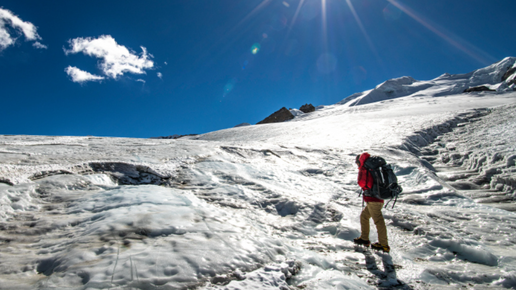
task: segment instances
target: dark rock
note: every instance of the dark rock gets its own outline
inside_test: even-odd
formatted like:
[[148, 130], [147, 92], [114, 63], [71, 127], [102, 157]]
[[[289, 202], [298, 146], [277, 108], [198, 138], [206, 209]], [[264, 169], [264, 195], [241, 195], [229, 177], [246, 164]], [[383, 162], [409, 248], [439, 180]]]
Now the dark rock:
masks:
[[260, 124], [273, 123], [288, 121], [294, 118], [294, 116], [289, 110], [284, 107], [262, 120], [256, 124]]
[[505, 81], [515, 73], [516, 73], [516, 67], [512, 67], [514, 68], [509, 68], [505, 74], [504, 74], [502, 78], [502, 82]]
[[37, 272], [46, 276], [49, 276], [53, 274], [55, 269], [60, 266], [61, 263], [62, 262], [55, 258], [50, 258], [48, 259], [40, 260], [37, 266]]
[[175, 134], [175, 135], [164, 136], [154, 137], [150, 137], [150, 139], [178, 139], [183, 137], [192, 136], [198, 136], [198, 134], [193, 134], [179, 135]]
[[301, 105], [300, 111], [302, 111], [304, 113], [308, 113], [313, 112], [315, 111], [315, 107], [311, 104], [306, 104], [302, 106]]
[[493, 90], [485, 86], [479, 86], [475, 87], [471, 87], [465, 90], [464, 93], [472, 92], [489, 91], [496, 91], [494, 90]]
[[243, 123], [239, 124], [233, 127], [235, 128], [240, 127], [249, 126], [252, 124], [246, 123]]

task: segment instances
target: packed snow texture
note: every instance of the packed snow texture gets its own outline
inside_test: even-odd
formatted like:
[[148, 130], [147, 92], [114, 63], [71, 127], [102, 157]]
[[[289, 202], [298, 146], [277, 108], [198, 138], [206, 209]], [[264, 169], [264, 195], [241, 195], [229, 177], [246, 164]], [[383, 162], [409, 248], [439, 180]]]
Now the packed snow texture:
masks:
[[[393, 289], [455, 289], [460, 286], [496, 289], [516, 287], [516, 216], [511, 210], [514, 195], [515, 163], [516, 93], [506, 90], [453, 95], [453, 88], [482, 84], [503, 86], [502, 76], [513, 68], [515, 59], [509, 58], [490, 67], [465, 75], [446, 75], [424, 84], [407, 77], [386, 82], [378, 88], [395, 87], [392, 93], [372, 99], [374, 91], [362, 93], [370, 99], [353, 96], [339, 104], [322, 107], [284, 123], [238, 127], [179, 139], [139, 139], [82, 137], [0, 136], [0, 289], [9, 289]], [[354, 246], [352, 240], [360, 235], [359, 217], [362, 207], [356, 183], [355, 156], [363, 151], [383, 156], [393, 167], [404, 190], [393, 209], [391, 203], [383, 211], [387, 226], [391, 253], [385, 254]], [[486, 202], [480, 195], [490, 198], [491, 193], [506, 199]], [[370, 239], [375, 242], [378, 236], [373, 226]]]

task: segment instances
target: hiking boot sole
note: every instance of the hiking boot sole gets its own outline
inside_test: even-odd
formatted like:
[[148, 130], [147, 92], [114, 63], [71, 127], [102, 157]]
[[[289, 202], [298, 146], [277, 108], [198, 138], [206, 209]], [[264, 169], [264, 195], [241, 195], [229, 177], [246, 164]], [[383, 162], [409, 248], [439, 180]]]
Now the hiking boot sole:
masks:
[[356, 239], [352, 241], [356, 245], [368, 247], [371, 245], [370, 241], [368, 241], [360, 239]]
[[378, 243], [375, 243], [371, 245], [371, 248], [374, 250], [379, 251], [383, 251], [385, 253], [389, 253], [390, 251], [390, 247], [388, 246], [382, 246], [382, 245]]

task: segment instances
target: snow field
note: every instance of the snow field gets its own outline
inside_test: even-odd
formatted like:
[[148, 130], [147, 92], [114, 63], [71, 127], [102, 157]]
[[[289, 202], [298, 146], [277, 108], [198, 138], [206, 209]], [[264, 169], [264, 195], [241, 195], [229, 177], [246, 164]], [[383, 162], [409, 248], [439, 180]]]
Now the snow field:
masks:
[[[244, 289], [248, 287], [275, 289], [296, 285], [311, 289], [320, 288], [418, 287], [431, 288], [437, 285], [510, 285], [514, 272], [514, 214], [480, 205], [458, 193], [436, 175], [429, 163], [416, 155], [436, 137], [452, 130], [466, 118], [474, 118], [476, 111], [460, 115], [449, 113], [445, 110], [444, 114], [435, 113], [427, 118], [416, 118], [405, 113], [396, 114], [395, 120], [371, 121], [369, 125], [392, 129], [389, 147], [382, 144], [367, 150], [373, 154], [383, 155], [393, 166], [405, 191], [394, 209], [384, 210], [392, 252], [390, 257], [356, 251], [351, 241], [359, 235], [359, 216], [362, 205], [357, 192], [354, 158], [363, 143], [353, 139], [347, 143], [340, 136], [336, 144], [350, 144], [345, 147], [312, 145], [297, 133], [289, 136], [305, 140], [298, 145], [262, 143], [241, 141], [200, 141], [190, 150], [193, 140], [175, 140], [176, 152], [169, 156], [168, 143], [150, 145], [154, 152], [143, 150], [149, 146], [144, 139], [140, 145], [132, 144], [143, 155], [137, 157], [148, 162], [150, 169], [141, 171], [132, 152], [119, 151], [120, 162], [93, 163], [77, 157], [92, 158], [80, 149], [91, 147], [88, 142], [102, 143], [105, 151], [114, 151], [125, 146], [123, 139], [86, 140], [85, 146], [72, 146], [79, 154], [70, 153], [71, 163], [57, 164], [68, 171], [88, 174], [84, 176], [74, 174], [36, 175], [37, 163], [16, 172], [26, 175], [44, 177], [30, 182], [2, 186], [2, 199], [8, 199], [4, 213], [1, 276], [0, 285], [16, 286], [21, 289], [63, 287], [98, 289], [122, 287], [144, 288], [153, 285], [164, 289], [185, 286], [205, 285], [207, 289]], [[388, 109], [413, 105], [416, 110], [429, 100], [394, 100]], [[356, 109], [352, 118], [361, 124], [373, 114], [386, 114], [378, 108], [365, 108], [366, 118]], [[163, 179], [143, 178], [144, 173], [157, 172], [150, 160], [160, 160], [155, 168], [172, 168], [169, 175], [154, 175]], [[300, 264], [300, 271], [289, 278], [282, 269], [290, 261]], [[335, 107], [324, 112], [336, 123], [340, 112]], [[164, 185], [118, 185], [123, 180]], [[44, 163], [50, 158], [48, 152], [39, 156]], [[376, 232], [373, 226], [370, 239], [376, 241]], [[291, 122], [282, 129], [293, 130], [290, 125], [303, 122]], [[80, 166], [76, 164], [96, 164], [100, 167]], [[53, 150], [64, 152], [68, 150], [57, 147]]]
[[[291, 122], [235, 128], [174, 140], [79, 137], [0, 136], [0, 289], [283, 289], [455, 289], [462, 286], [495, 289], [516, 287], [516, 255], [515, 214], [479, 201], [478, 194], [514, 195], [514, 105], [516, 98], [498, 79], [506, 69], [513, 67], [515, 59], [509, 58], [488, 68], [464, 75], [444, 75], [432, 81], [419, 82], [407, 77], [389, 81], [352, 99], [363, 105], [350, 107], [350, 102], [318, 108], [316, 112], [299, 115]], [[395, 207], [383, 209], [391, 248], [390, 255], [372, 252], [353, 245], [352, 240], [360, 234], [359, 217], [362, 207], [356, 183], [355, 156], [363, 151], [382, 156], [392, 165], [404, 190]], [[449, 95], [462, 92], [468, 85], [496, 85], [499, 92]], [[377, 234], [372, 226], [370, 239], [376, 242]]]
[[[32, 258], [38, 257], [34, 270], [48, 277], [39, 281], [36, 285], [41, 288], [54, 287], [76, 287], [86, 284], [90, 287], [103, 289], [119, 285], [135, 287], [148, 284], [159, 285], [171, 284], [186, 287], [197, 284], [215, 275], [229, 272], [236, 269], [251, 271], [254, 266], [274, 259], [277, 254], [285, 251], [283, 244], [268, 237], [235, 213], [223, 212], [191, 195], [186, 195], [169, 188], [153, 186], [117, 187], [101, 190], [90, 184], [89, 188], [64, 206], [57, 202], [52, 203], [52, 216], [38, 216], [33, 228], [40, 234], [44, 234], [44, 239], [34, 238], [29, 248], [21, 247], [10, 253], [30, 251], [34, 246], [37, 250]], [[43, 184], [54, 183], [64, 183], [61, 176], [54, 176], [38, 181]], [[53, 194], [52, 199], [65, 199], [71, 191], [63, 190], [60, 194]], [[83, 179], [76, 177], [79, 184]]]

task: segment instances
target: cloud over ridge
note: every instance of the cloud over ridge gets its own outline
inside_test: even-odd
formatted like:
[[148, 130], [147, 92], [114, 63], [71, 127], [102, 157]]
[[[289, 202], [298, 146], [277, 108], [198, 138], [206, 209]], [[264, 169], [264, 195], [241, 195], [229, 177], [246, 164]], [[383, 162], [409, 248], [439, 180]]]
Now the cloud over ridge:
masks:
[[0, 8], [0, 51], [5, 49], [10, 46], [14, 44], [18, 37], [11, 35], [7, 27], [11, 27], [15, 31], [25, 37], [26, 41], [35, 41], [33, 44], [34, 47], [40, 49], [46, 49], [47, 47], [38, 41], [42, 39], [37, 32], [36, 26], [29, 22], [21, 20], [18, 16], [14, 15], [11, 11], [6, 9]]
[[141, 45], [142, 53], [138, 55], [124, 46], [118, 44], [112, 36], [108, 35], [103, 35], [98, 38], [85, 37], [87, 38], [80, 37], [68, 40], [70, 49], [64, 49], [66, 55], [80, 53], [100, 59], [99, 67], [106, 76], [110, 78], [116, 79], [125, 73], [140, 74], [146, 74], [145, 69], [149, 69], [154, 67], [154, 63], [151, 59], [153, 56], [147, 52], [146, 48]]

